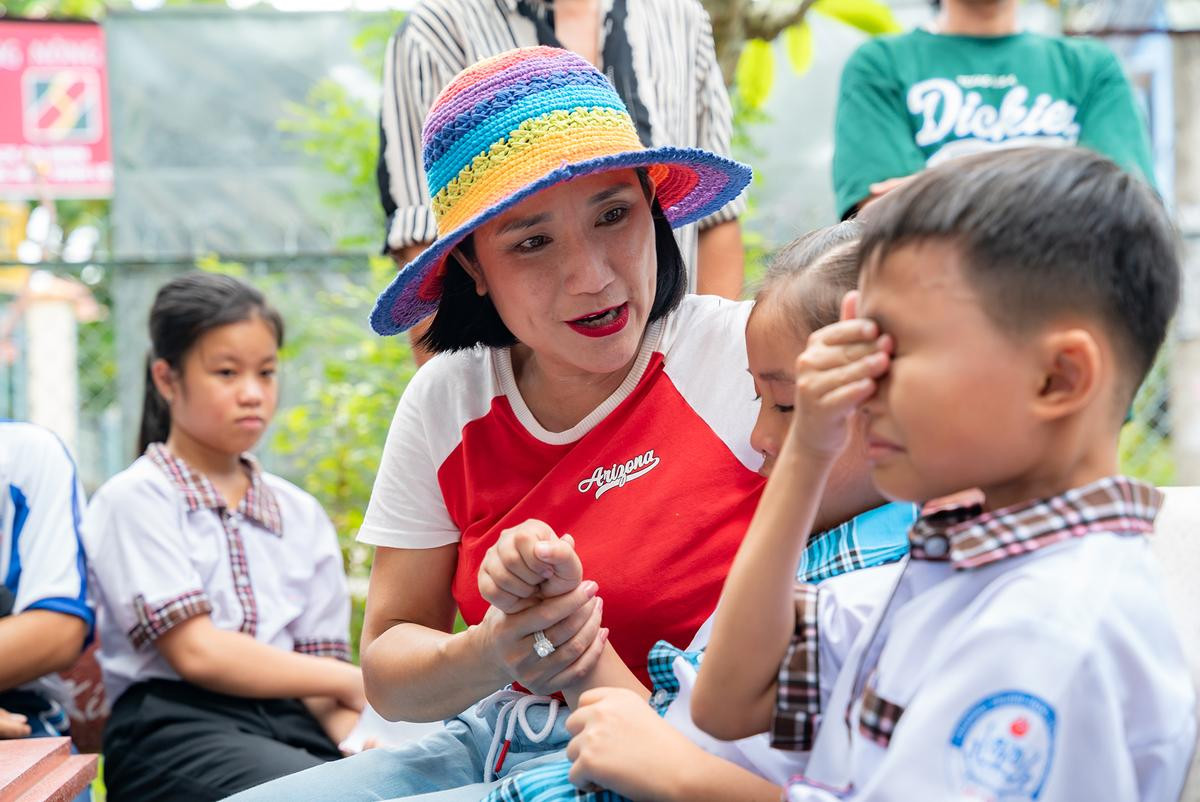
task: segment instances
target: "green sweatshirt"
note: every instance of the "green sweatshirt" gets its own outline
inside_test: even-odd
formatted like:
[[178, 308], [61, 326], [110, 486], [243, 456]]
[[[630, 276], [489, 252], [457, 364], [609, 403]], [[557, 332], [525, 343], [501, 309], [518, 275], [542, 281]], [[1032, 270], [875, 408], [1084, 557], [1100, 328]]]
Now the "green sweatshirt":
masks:
[[1147, 131], [1117, 57], [1103, 44], [1092, 40], [1049, 37], [1025, 32], [996, 38], [945, 35], [916, 30], [906, 34], [874, 39], [861, 46], [849, 59], [842, 74], [836, 121], [833, 177], [839, 215], [845, 216], [868, 195], [871, 183], [915, 173], [946, 159], [987, 149], [1038, 144], [1087, 146], [1154, 183]]

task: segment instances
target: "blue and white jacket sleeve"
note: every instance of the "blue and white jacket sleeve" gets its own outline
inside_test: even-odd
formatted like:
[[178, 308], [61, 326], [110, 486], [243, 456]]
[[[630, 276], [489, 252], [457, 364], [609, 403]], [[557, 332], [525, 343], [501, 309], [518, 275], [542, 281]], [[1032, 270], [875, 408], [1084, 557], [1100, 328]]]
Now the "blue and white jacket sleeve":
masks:
[[4, 585], [15, 597], [13, 613], [18, 614], [31, 610], [46, 610], [78, 617], [86, 623], [88, 640], [92, 637], [95, 617], [88, 599], [87, 566], [80, 532], [84, 495], [74, 462], [61, 441], [53, 434], [32, 424], [0, 422], [5, 500], [5, 531], [0, 534], [0, 548], [7, 549]]

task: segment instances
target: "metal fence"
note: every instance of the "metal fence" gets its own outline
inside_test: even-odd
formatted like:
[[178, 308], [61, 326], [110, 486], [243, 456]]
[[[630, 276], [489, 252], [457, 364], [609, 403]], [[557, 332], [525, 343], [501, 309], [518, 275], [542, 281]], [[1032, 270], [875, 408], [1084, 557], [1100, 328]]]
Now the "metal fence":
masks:
[[[260, 288], [284, 316], [287, 333], [282, 359], [280, 411], [259, 450], [266, 465], [319, 497], [345, 539], [349, 565], [361, 567], [365, 557], [350, 545], [361, 519], [395, 403], [415, 368], [404, 338], [377, 338], [365, 324], [372, 301], [394, 269], [389, 261], [354, 255], [239, 261], [208, 258], [165, 264], [118, 263], [38, 266], [40, 273], [69, 283], [84, 296], [71, 299], [75, 311], [74, 376], [52, 380], [61, 396], [74, 396], [73, 420], [54, 428], [75, 434], [70, 440], [89, 492], [133, 460], [146, 351], [145, 322], [150, 300], [158, 286], [183, 270], [199, 268], [239, 274]], [[1177, 480], [1172, 450], [1171, 349], [1169, 345], [1139, 394], [1121, 441], [1123, 469], [1162, 486]], [[29, 297], [9, 296], [0, 317], [7, 322], [8, 334], [0, 344], [0, 416], [30, 418], [31, 377], [34, 371]]]
[[[258, 451], [267, 468], [294, 481], [320, 499], [342, 537], [351, 576], [365, 577], [367, 552], [353, 543], [366, 503], [395, 404], [415, 368], [405, 338], [379, 338], [365, 323], [375, 296], [394, 271], [391, 261], [353, 254], [245, 261], [211, 258], [163, 264], [125, 263], [37, 265], [21, 292], [0, 297], [0, 336], [0, 415], [12, 418], [40, 418], [63, 436], [75, 454], [82, 479], [89, 493], [134, 459], [147, 349], [146, 319], [150, 301], [159, 285], [187, 269], [202, 269], [236, 274], [260, 288], [285, 319], [286, 338], [281, 361], [280, 408]], [[66, 306], [74, 315], [72, 336], [65, 328], [37, 331], [46, 321], [32, 312], [44, 304]], [[75, 355], [70, 375], [40, 373], [36, 363], [47, 350]], [[38, 383], [55, 396], [38, 403]], [[62, 400], [71, 398], [69, 419], [61, 418]]]

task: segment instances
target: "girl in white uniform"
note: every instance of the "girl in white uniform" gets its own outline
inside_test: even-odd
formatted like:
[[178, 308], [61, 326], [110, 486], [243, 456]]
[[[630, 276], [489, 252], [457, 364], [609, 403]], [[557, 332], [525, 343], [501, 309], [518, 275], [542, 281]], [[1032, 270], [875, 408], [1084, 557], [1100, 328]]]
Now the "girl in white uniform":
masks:
[[336, 744], [350, 730], [364, 702], [361, 674], [348, 660], [349, 599], [336, 534], [317, 500], [285, 480], [263, 472], [247, 451], [258, 442], [275, 412], [277, 351], [283, 336], [282, 320], [257, 291], [232, 277], [191, 273], [161, 287], [149, 316], [152, 352], [148, 365], [139, 459], [101, 488], [87, 510], [84, 529], [93, 574], [101, 643], [99, 660], [113, 710], [104, 735], [105, 775], [110, 800], [215, 800], [262, 782], [340, 757]]

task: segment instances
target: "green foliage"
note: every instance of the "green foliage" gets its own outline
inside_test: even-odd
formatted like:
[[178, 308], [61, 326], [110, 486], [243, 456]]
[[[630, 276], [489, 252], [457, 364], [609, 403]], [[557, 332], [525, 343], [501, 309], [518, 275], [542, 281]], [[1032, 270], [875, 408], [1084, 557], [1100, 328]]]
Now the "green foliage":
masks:
[[321, 501], [342, 538], [350, 575], [365, 577], [368, 551], [352, 541], [361, 525], [386, 435], [399, 397], [415, 369], [406, 337], [378, 338], [365, 327], [361, 310], [371, 307], [378, 288], [385, 286], [396, 268], [389, 258], [370, 259], [370, 274], [342, 284], [335, 289], [319, 291], [314, 299], [327, 314], [291, 321], [293, 325], [281, 357], [286, 371], [294, 356], [303, 354], [310, 363], [314, 354], [321, 355], [320, 364], [300, 376], [299, 396], [305, 401], [289, 408], [276, 421], [272, 450], [288, 459], [291, 472], [305, 489]]
[[[774, 82], [774, 61], [770, 42], [760, 39], [750, 39], [745, 42], [739, 55], [734, 78], [735, 93], [747, 109], [758, 110], [764, 106]], [[888, 6], [878, 0], [816, 0], [810, 10], [857, 29], [872, 36], [898, 32], [903, 28]], [[782, 35], [789, 62], [796, 74], [804, 74], [812, 65], [815, 50], [811, 28], [806, 18], [783, 29]]]
[[1119, 462], [1122, 472], [1159, 486], [1169, 486], [1175, 482], [1176, 468], [1172, 450], [1168, 412], [1170, 348], [1163, 352], [1145, 380], [1134, 402], [1130, 420], [1123, 427], [1119, 444]]
[[872, 36], [897, 33], [904, 29], [886, 4], [877, 0], [815, 0], [812, 10], [864, 32]]
[[0, 6], [0, 17], [95, 19], [102, 17], [107, 7], [104, 0], [5, 0]]
[[814, 56], [813, 36], [811, 27], [805, 20], [798, 24], [791, 26], [784, 31], [785, 48], [792, 68], [797, 75], [806, 73], [811, 66]]
[[770, 43], [756, 38], [746, 42], [739, 60], [735, 80], [735, 88], [740, 100], [748, 109], [757, 110], [762, 108], [769, 94], [774, 78], [774, 57]]
[[[310, 91], [304, 103], [291, 103], [286, 108], [286, 116], [279, 123], [279, 128], [291, 136], [296, 147], [319, 164], [337, 183], [337, 187], [323, 198], [324, 204], [344, 214], [350, 209], [353, 219], [379, 218], [380, 210], [373, 187], [377, 159], [378, 133], [376, 112], [342, 84], [332, 79], [324, 79]], [[365, 19], [353, 43], [361, 63], [369, 75], [381, 75], [387, 40], [399, 25], [404, 15], [393, 13]], [[375, 246], [377, 239], [349, 238], [339, 244], [343, 247]]]

